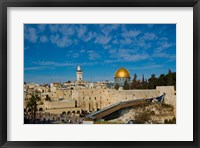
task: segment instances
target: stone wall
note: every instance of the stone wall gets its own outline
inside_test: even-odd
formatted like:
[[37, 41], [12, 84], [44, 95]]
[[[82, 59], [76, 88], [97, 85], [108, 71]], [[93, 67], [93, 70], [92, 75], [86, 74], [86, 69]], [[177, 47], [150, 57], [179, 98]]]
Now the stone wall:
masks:
[[136, 99], [145, 98], [156, 97], [160, 95], [160, 92], [156, 90], [120, 90], [122, 91], [111, 89], [82, 89], [78, 90], [73, 90], [72, 93], [72, 98], [76, 100], [77, 101], [77, 105], [82, 108], [82, 109], [90, 112], [95, 111], [102, 108], [106, 107], [114, 103], [116, 103], [122, 101], [132, 100]]
[[75, 100], [63, 100], [61, 101], [50, 101], [52, 102], [48, 101], [45, 101], [44, 104], [45, 109], [51, 109], [66, 108], [75, 107]]
[[[54, 92], [49, 92], [42, 96], [44, 97], [48, 94], [51, 97], [52, 101], [44, 101], [44, 106], [45, 110], [52, 109], [76, 108], [76, 107], [88, 112], [92, 112], [97, 110], [108, 106], [121, 101], [133, 100], [135, 99], [148, 98], [157, 97], [161, 95], [166, 94], [165, 99], [165, 103], [173, 105], [176, 109], [176, 93], [174, 90], [174, 86], [157, 86], [156, 89], [132, 90], [124, 90], [106, 89], [100, 88], [102, 89], [81, 89], [69, 90], [59, 89]], [[65, 100], [60, 100], [61, 98]]]

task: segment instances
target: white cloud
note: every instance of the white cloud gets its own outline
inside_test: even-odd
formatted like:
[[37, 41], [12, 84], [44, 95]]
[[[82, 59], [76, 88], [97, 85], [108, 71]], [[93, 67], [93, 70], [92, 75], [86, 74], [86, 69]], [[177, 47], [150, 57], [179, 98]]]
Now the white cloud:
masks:
[[160, 68], [164, 66], [161, 64], [145, 64], [147, 65], [142, 65], [138, 67], [136, 66], [134, 66], [128, 69], [136, 70], [143, 69], [141, 70], [147, 69], [151, 69]]
[[138, 36], [141, 32], [137, 30], [126, 30], [124, 31], [123, 31], [121, 35], [125, 38], [130, 37], [134, 37]]
[[38, 25], [37, 26], [39, 32], [44, 32], [46, 29], [46, 24], [40, 24]]
[[115, 49], [109, 49], [108, 52], [112, 54], [117, 52], [117, 50]]
[[91, 40], [96, 37], [97, 33], [91, 31], [89, 32], [86, 31], [85, 33], [82, 29], [82, 31], [78, 33], [78, 35], [79, 39], [80, 39], [85, 42], [87, 42]]
[[31, 27], [25, 27], [25, 34], [24, 35], [25, 39], [32, 43], [36, 43], [38, 38], [38, 36], [35, 28]]
[[159, 44], [160, 46], [154, 50], [154, 54], [153, 52], [152, 57], [161, 58], [165, 58], [170, 60], [168, 61], [175, 61], [176, 59], [176, 54], [174, 53], [168, 53], [170, 52], [169, 48], [175, 46], [175, 45], [174, 43], [170, 43], [165, 41], [166, 42], [160, 42]]
[[87, 27], [84, 25], [80, 25], [78, 29], [77, 27], [78, 36], [79, 38], [83, 37], [83, 36], [87, 31]]
[[64, 35], [65, 36], [69, 36], [74, 35], [76, 31], [76, 27], [73, 25], [59, 25], [59, 29], [58, 29], [60, 33]]
[[117, 39], [116, 39], [111, 42], [114, 44], [118, 44], [119, 43]]
[[65, 36], [60, 37], [60, 35], [58, 34], [54, 35], [53, 34], [50, 38], [51, 42], [62, 48], [70, 46], [73, 42], [73, 41]]
[[49, 29], [52, 35], [54, 33], [59, 33], [65, 36], [69, 36], [74, 35], [76, 31], [76, 27], [74, 25], [70, 25], [64, 24], [65, 25], [52, 24], [54, 25], [49, 25]]
[[84, 50], [80, 50], [81, 53], [83, 53], [87, 50], [82, 49]]
[[161, 37], [161, 38], [158, 39], [162, 41], [167, 41], [169, 39], [165, 37]]
[[104, 45], [110, 42], [111, 38], [110, 36], [105, 36], [101, 35], [97, 37], [96, 38], [95, 43], [101, 44]]
[[88, 32], [87, 34], [82, 37], [82, 40], [86, 42], [87, 42], [96, 37], [97, 34], [94, 32]]
[[95, 60], [100, 58], [100, 55], [94, 51], [90, 51], [92, 50], [88, 51], [87, 52], [90, 60]]
[[154, 40], [158, 39], [157, 35], [153, 33], [145, 33], [143, 37], [145, 40]]
[[109, 35], [112, 31], [118, 29], [120, 25], [116, 24], [109, 25], [105, 24], [101, 24], [100, 26], [99, 24], [101, 32], [105, 35]]
[[74, 53], [72, 52], [70, 53], [66, 56], [74, 58], [77, 58], [81, 55], [78, 53]]
[[24, 70], [27, 71], [40, 70], [48, 69], [45, 67], [25, 67]]
[[132, 44], [133, 41], [129, 38], [124, 38], [126, 39], [120, 40], [121, 45], [122, 44]]
[[48, 40], [47, 36], [43, 35], [41, 36], [40, 37], [40, 41], [41, 43], [45, 43], [49, 41]]
[[[81, 64], [83, 66], [84, 64], [84, 66], [88, 65], [86, 66], [91, 66], [98, 63], [96, 61], [94, 62], [88, 62], [78, 63], [74, 63], [67, 61], [63, 62], [47, 61], [36, 61], [38, 62], [34, 62], [32, 63], [38, 65], [38, 66], [34, 68], [34, 66], [32, 69], [37, 70], [44, 69], [44, 68], [48, 69], [52, 69], [56, 67], [76, 67], [76, 66]], [[30, 67], [29, 70], [31, 70], [31, 69]]]
[[149, 58], [149, 55], [147, 54], [135, 54], [124, 53], [120, 54], [119, 58], [120, 57], [124, 60], [128, 62], [129, 60], [129, 62], [134, 61], [139, 61], [144, 60]]
[[111, 55], [111, 57], [120, 61], [129, 62], [138, 61], [145, 60], [149, 58], [149, 55], [146, 53], [137, 53], [137, 48], [136, 50], [132, 49], [119, 49], [121, 50], [116, 50], [116, 52], [113, 52]]
[[105, 44], [104, 49], [111, 49], [113, 47], [110, 45], [106, 45]]
[[[155, 39], [155, 42], [158, 38], [156, 34], [152, 33], [144, 33], [142, 37], [141, 35], [138, 39], [138, 37], [134, 38], [131, 38], [127, 37], [125, 41], [120, 43], [124, 44], [122, 43], [126, 44], [124, 43], [129, 44], [134, 44], [134, 46], [141, 47], [144, 49], [147, 49], [152, 47], [152, 40], [153, 42]], [[151, 42], [149, 42], [150, 40]]]
[[116, 60], [105, 60], [104, 63], [118, 63], [123, 61], [118, 60], [114, 59]]
[[170, 60], [170, 61], [174, 61], [176, 59], [176, 55], [172, 54], [162, 53], [155, 53], [150, 57], [162, 58], [166, 58]]
[[47, 61], [37, 61], [39, 62], [35, 62], [33, 63], [41, 66], [52, 66], [59, 67], [70, 66], [74, 66], [74, 64], [69, 62], [65, 62], [59, 63], [61, 62]]
[[55, 24], [53, 25], [49, 25], [49, 30], [53, 33], [58, 31], [59, 27], [59, 25]]
[[173, 46], [176, 44], [167, 42], [161, 42], [160, 44], [159, 42], [159, 47], [155, 49], [155, 52], [159, 53], [164, 51], [162, 50], [168, 49], [168, 48]]

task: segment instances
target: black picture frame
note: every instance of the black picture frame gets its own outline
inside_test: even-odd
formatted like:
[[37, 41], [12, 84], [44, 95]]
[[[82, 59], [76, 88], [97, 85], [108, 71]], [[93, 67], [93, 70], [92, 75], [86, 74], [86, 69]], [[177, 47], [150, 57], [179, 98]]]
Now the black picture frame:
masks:
[[[200, 67], [200, 4], [199, 0], [1, 0], [0, 3], [0, 146], [3, 148], [7, 148], [12, 147], [16, 148], [27, 147], [87, 147], [141, 147], [171, 147], [169, 148], [178, 147], [190, 148], [195, 147], [200, 147], [200, 130], [199, 126], [200, 114], [200, 100], [199, 89], [200, 79], [199, 81], [200, 70], [199, 65]], [[144, 141], [141, 142], [137, 141], [119, 141], [115, 142], [109, 141], [67, 141], [58, 142], [50, 141], [31, 141], [27, 142], [23, 141], [7, 141], [7, 8], [9, 7], [193, 7], [193, 97], [194, 95], [193, 102], [193, 141], [154, 141], [150, 142]]]

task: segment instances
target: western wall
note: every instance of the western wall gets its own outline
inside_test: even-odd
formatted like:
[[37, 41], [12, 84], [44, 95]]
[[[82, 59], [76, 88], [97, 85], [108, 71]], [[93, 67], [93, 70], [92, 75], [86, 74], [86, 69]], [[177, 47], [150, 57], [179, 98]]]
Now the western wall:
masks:
[[59, 89], [53, 92], [48, 92], [44, 95], [42, 96], [48, 95], [51, 97], [52, 101], [44, 101], [44, 105], [39, 105], [38, 108], [42, 108], [47, 111], [52, 113], [54, 112], [58, 112], [62, 113], [64, 111], [69, 111], [71, 112], [76, 110], [76, 113], [81, 110], [82, 111], [93, 112], [118, 102], [123, 101], [132, 100], [136, 99], [157, 97], [164, 94], [165, 92], [165, 103], [173, 105], [175, 109], [176, 107], [176, 93], [174, 89], [174, 86], [157, 86], [156, 89], [132, 90], [126, 90], [104, 89], [82, 89], [66, 90], [62, 89], [62, 90]]

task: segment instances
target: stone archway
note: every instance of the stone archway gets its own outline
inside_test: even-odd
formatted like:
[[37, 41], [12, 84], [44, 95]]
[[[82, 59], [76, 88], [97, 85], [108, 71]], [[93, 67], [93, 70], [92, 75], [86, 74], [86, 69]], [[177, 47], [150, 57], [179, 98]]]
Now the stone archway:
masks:
[[72, 113], [69, 111], [68, 110], [67, 115], [70, 115]]
[[66, 115], [66, 112], [64, 111], [63, 110], [62, 115]]

